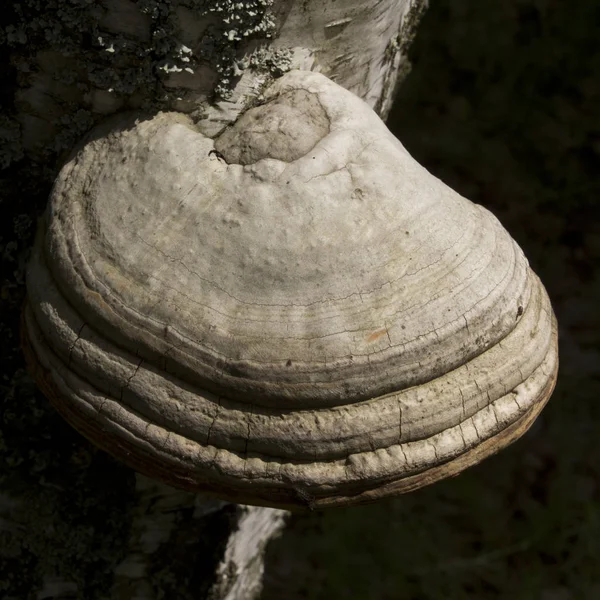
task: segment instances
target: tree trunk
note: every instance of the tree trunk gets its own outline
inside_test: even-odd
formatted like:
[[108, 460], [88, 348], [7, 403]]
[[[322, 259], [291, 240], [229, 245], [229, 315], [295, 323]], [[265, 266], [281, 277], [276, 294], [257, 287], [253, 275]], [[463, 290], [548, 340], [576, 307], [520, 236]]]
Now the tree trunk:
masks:
[[261, 584], [263, 547], [282, 528], [287, 513], [273, 509], [239, 506], [174, 489], [132, 472], [95, 448], [66, 425], [39, 394], [25, 370], [18, 348], [18, 315], [24, 295], [24, 270], [36, 215], [42, 211], [54, 176], [72, 145], [97, 121], [119, 110], [176, 110], [190, 114], [207, 135], [217, 134], [255, 100], [274, 78], [293, 67], [318, 71], [359, 95], [385, 119], [398, 83], [410, 68], [405, 54], [427, 0], [256, 0], [240, 3], [229, 0], [46, 0], [23, 0], [7, 9], [0, 31], [0, 67], [4, 86], [0, 94], [0, 200], [2, 204], [3, 280], [0, 329], [4, 372], [0, 421], [0, 597], [8, 599], [108, 598], [122, 600], [188, 599], [237, 600], [257, 598]]

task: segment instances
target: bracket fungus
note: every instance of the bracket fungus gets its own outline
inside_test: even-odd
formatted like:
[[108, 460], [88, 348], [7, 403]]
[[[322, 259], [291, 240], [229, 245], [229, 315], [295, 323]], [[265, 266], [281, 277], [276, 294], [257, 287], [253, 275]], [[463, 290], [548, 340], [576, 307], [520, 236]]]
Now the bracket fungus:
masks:
[[459, 472], [517, 439], [532, 423], [552, 393], [558, 364], [556, 324], [547, 294], [518, 246], [490, 212], [460, 196], [420, 166], [363, 101], [320, 74], [293, 70], [270, 85], [261, 104], [248, 110], [218, 136], [206, 138], [187, 115], [166, 111], [144, 118], [120, 114], [94, 129], [76, 149], [59, 174], [37, 236], [27, 274], [28, 297], [23, 314], [23, 348], [41, 388], [67, 420], [92, 441], [140, 471], [180, 487], [212, 493], [232, 501], [286, 508], [321, 507], [360, 503], [411, 490]]

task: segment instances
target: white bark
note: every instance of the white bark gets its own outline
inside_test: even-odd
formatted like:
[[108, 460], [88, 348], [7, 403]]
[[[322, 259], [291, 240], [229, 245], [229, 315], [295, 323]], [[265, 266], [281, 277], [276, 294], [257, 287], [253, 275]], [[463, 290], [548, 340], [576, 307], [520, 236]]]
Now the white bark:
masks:
[[[155, 72], [165, 75], [153, 93], [167, 98], [167, 105], [177, 110], [202, 116], [206, 134], [212, 135], [234, 120], [280, 71], [295, 68], [321, 72], [362, 98], [385, 119], [390, 108], [398, 78], [410, 68], [405, 53], [426, 0], [275, 0], [257, 25], [254, 20], [244, 31], [248, 17], [245, 13], [211, 11], [204, 15], [182, 5], [173, 10], [169, 19], [154, 21], [131, 0], [105, 0], [106, 11], [93, 30], [97, 52], [88, 54], [84, 68], [78, 55], [67, 55], [58, 47], [40, 50], [32, 62], [14, 56], [13, 63], [20, 72], [21, 84], [16, 96], [17, 118], [22, 131], [22, 142], [26, 152], [39, 158], [61, 138], [67, 138], [62, 144], [67, 147], [80, 132], [100, 117], [127, 108], [137, 108], [149, 98], [148, 81], [140, 73], [139, 52], [151, 53], [155, 29], [172, 36], [172, 47], [165, 59], [145, 64]], [[228, 87], [231, 94], [227, 100], [211, 102], [213, 91]], [[217, 41], [207, 35], [207, 27], [214, 27], [217, 23]], [[237, 5], [231, 2], [211, 2], [210, 5]], [[268, 38], [260, 38], [261, 30], [267, 30]], [[224, 31], [219, 19], [228, 21]], [[204, 51], [208, 38], [211, 51]], [[81, 109], [73, 118], [73, 107]], [[114, 68], [106, 60], [114, 58]]]

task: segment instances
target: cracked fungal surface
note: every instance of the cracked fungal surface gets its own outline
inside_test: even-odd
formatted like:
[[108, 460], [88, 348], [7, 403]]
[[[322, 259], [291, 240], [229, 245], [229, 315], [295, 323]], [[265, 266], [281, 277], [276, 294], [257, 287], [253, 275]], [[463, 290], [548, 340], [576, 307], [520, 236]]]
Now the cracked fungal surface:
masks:
[[24, 349], [43, 389], [70, 422], [98, 444], [140, 470], [180, 486], [212, 492], [235, 501], [293, 508], [351, 504], [410, 490], [462, 470], [514, 440], [528, 428], [551, 394], [557, 369], [556, 326], [547, 294], [516, 244], [492, 214], [458, 195], [416, 163], [367, 104], [320, 74], [292, 70], [267, 89], [264, 104], [249, 110], [215, 140], [200, 134], [186, 115], [165, 112], [144, 120], [120, 115], [93, 131], [74, 153], [58, 176], [28, 269], [28, 302], [24, 315]]

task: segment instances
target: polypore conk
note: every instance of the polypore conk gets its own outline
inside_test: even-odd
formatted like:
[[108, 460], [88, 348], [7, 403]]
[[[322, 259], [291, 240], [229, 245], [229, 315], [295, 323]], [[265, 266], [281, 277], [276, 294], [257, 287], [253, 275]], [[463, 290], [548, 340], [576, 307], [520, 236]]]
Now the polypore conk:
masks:
[[456, 473], [515, 440], [531, 425], [552, 392], [557, 370], [557, 329], [547, 294], [519, 248], [492, 214], [458, 195], [414, 161], [374, 112], [361, 100], [318, 73], [293, 71], [278, 79], [265, 94], [265, 103], [249, 110], [215, 140], [201, 135], [186, 115], [165, 112], [140, 122], [123, 115], [93, 131], [64, 166], [55, 184], [28, 270], [28, 302], [24, 314], [24, 347], [41, 386], [60, 412], [88, 438], [139, 470], [185, 488], [211, 492], [234, 501], [284, 507], [318, 507], [358, 503], [407, 491]]

